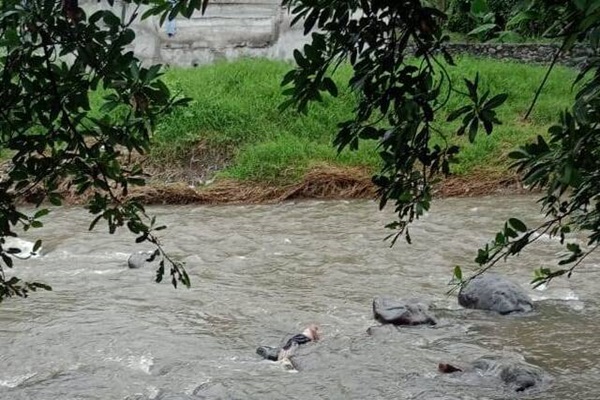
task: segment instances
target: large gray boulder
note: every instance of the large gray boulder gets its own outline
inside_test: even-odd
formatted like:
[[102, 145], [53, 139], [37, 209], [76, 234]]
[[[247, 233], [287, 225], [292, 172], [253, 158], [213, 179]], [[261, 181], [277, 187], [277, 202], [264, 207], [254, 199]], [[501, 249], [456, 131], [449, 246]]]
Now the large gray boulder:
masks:
[[141, 268], [150, 263], [154, 262], [156, 257], [156, 253], [151, 251], [140, 251], [130, 255], [128, 259], [128, 267], [131, 269], [137, 269]]
[[503, 314], [507, 314], [515, 312], [529, 312], [533, 310], [533, 302], [523, 288], [502, 276], [491, 273], [486, 273], [475, 278], [469, 281], [466, 285], [462, 287], [458, 295], [458, 301], [460, 305], [467, 308], [494, 311]]
[[374, 318], [378, 321], [385, 324], [404, 325], [419, 325], [423, 324], [430, 325], [435, 325], [436, 323], [434, 316], [430, 314], [428, 305], [415, 300], [398, 300], [385, 297], [375, 297], [373, 301], [373, 308]]

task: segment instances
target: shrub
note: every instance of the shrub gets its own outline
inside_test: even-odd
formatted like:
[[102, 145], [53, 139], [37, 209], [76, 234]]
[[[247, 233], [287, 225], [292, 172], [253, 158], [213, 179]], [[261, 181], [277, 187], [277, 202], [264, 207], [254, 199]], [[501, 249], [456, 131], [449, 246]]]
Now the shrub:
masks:
[[451, 0], [448, 7], [448, 16], [447, 29], [453, 32], [463, 33], [466, 34], [476, 27], [476, 24], [470, 15], [471, 0]]

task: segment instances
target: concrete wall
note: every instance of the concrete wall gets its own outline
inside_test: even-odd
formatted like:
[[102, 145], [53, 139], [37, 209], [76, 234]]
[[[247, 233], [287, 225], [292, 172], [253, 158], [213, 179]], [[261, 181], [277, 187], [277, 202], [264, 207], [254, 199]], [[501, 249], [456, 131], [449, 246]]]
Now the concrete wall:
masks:
[[[180, 66], [193, 66], [246, 56], [264, 57], [279, 59], [291, 59], [293, 50], [302, 47], [309, 39], [303, 35], [302, 23], [290, 28], [291, 19], [288, 11], [280, 6], [282, 0], [211, 0], [205, 14], [197, 12], [189, 19], [179, 17], [174, 20], [175, 30], [173, 36], [167, 35], [167, 22], [159, 27], [159, 17], [149, 18], [143, 21], [136, 21], [133, 25], [136, 35], [133, 49], [137, 56], [146, 63], [159, 63]], [[466, 53], [478, 56], [538, 63], [548, 63], [558, 47], [547, 44], [468, 44], [452, 43], [446, 45], [451, 54]], [[589, 49], [581, 46], [560, 58], [560, 62], [569, 65], [579, 65], [589, 53]], [[105, 0], [82, 0], [83, 6], [88, 13], [101, 8], [110, 8]], [[113, 9], [116, 14], [129, 18], [133, 12], [135, 5], [125, 5], [117, 0]], [[144, 9], [137, 11], [142, 14]]]
[[[290, 27], [290, 15], [280, 5], [280, 0], [211, 0], [205, 14], [196, 13], [189, 19], [179, 17], [174, 20], [175, 32], [173, 36], [167, 35], [167, 22], [159, 27], [159, 18], [155, 17], [134, 23], [133, 28], [137, 33], [133, 48], [137, 56], [147, 63], [159, 63], [182, 66], [193, 66], [225, 59], [232, 59], [243, 56], [256, 56], [281, 59], [290, 59], [294, 49], [303, 45], [307, 40], [303, 35], [301, 26]], [[135, 5], [125, 5], [117, 1], [112, 10], [118, 15], [129, 17], [134, 9]], [[82, 4], [88, 13], [100, 8], [108, 8], [107, 2], [88, 1]]]

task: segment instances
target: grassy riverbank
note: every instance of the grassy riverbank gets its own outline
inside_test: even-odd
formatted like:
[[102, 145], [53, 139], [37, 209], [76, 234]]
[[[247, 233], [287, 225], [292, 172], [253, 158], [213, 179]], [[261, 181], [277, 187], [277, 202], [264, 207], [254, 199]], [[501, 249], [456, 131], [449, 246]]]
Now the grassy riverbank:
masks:
[[[247, 187], [260, 186], [282, 187], [306, 182], [307, 174], [332, 168], [338, 173], [348, 169], [368, 180], [368, 175], [378, 168], [379, 160], [374, 143], [364, 142], [356, 152], [345, 151], [338, 155], [331, 145], [337, 123], [351, 117], [356, 97], [344, 87], [351, 73], [344, 68], [334, 77], [341, 88], [339, 98], [326, 97], [323, 103], [313, 105], [307, 117], [290, 110], [280, 113], [277, 106], [285, 99], [281, 94], [280, 80], [292, 66], [286, 63], [266, 60], [242, 60], [190, 69], [171, 69], [164, 78], [172, 88], [193, 99], [189, 107], [178, 110], [162, 122], [156, 132], [149, 164], [159, 180], [197, 185], [208, 179], [236, 181]], [[498, 114], [503, 123], [491, 136], [480, 135], [473, 145], [461, 139], [462, 152], [459, 163], [453, 166], [453, 171], [461, 182], [479, 180], [481, 176], [496, 177], [506, 176], [507, 155], [510, 150], [545, 132], [562, 110], [568, 107], [573, 96], [570, 85], [576, 73], [568, 68], [557, 67], [546, 86], [530, 119], [526, 122], [522, 119], [545, 72], [546, 67], [461, 57], [457, 66], [449, 69], [457, 83], [464, 77], [472, 78], [479, 70], [483, 87], [490, 89], [492, 93], [507, 92], [510, 96]], [[455, 95], [438, 115], [438, 128], [449, 136], [456, 130], [457, 125], [444, 122], [447, 114], [466, 100]]]

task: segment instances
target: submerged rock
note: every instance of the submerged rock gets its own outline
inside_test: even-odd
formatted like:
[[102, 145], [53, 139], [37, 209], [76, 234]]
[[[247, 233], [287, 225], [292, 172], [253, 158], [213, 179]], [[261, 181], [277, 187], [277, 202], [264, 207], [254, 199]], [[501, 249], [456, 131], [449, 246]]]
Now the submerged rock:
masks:
[[469, 380], [473, 383], [482, 380], [490, 380], [497, 379], [511, 391], [520, 392], [533, 389], [542, 389], [550, 380], [548, 375], [541, 369], [533, 365], [522, 362], [508, 360], [497, 357], [488, 357], [479, 358], [466, 366], [456, 366], [449, 364], [439, 364], [438, 370], [443, 373], [451, 373], [458, 376], [464, 377], [465, 381]]
[[280, 349], [275, 347], [267, 346], [260, 346], [255, 352], [262, 357], [267, 360], [272, 361], [279, 363], [284, 370], [293, 371], [298, 371], [306, 369], [306, 353], [302, 351], [298, 351], [298, 353], [295, 353], [293, 357], [285, 358], [281, 360], [278, 360], [278, 356]]
[[152, 263], [155, 259], [157, 253], [150, 251], [142, 251], [135, 253], [131, 254], [128, 260], [128, 267], [131, 269], [136, 269], [141, 268], [148, 264]]
[[433, 325], [437, 324], [435, 318], [430, 314], [428, 305], [414, 300], [398, 300], [381, 297], [375, 297], [373, 301], [373, 308], [374, 318], [378, 321], [385, 324], [404, 325], [420, 325], [422, 324]]
[[506, 314], [514, 312], [529, 312], [533, 310], [533, 302], [523, 288], [502, 276], [490, 273], [486, 273], [475, 278], [462, 287], [458, 295], [458, 301], [461, 306], [468, 308], [494, 311], [502, 314]]
[[279, 348], [275, 347], [267, 346], [261, 346], [257, 348], [256, 353], [262, 357], [268, 360], [275, 361], [277, 361], [278, 358]]
[[395, 325], [387, 324], [383, 325], [381, 325], [373, 326], [369, 327], [366, 332], [370, 336], [376, 337], [381, 336], [387, 336], [398, 331], [399, 327]]

